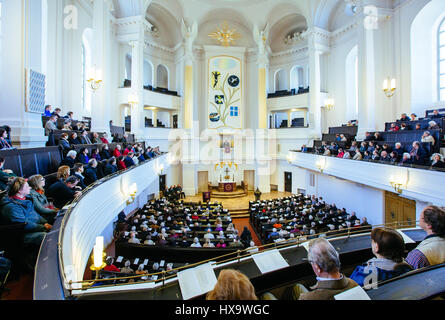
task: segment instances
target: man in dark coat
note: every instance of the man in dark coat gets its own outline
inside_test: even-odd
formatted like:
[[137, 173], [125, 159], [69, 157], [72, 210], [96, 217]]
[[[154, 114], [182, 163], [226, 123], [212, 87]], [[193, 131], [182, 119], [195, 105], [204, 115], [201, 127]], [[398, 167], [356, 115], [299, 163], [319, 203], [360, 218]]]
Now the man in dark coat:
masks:
[[95, 159], [91, 159], [89, 162], [88, 166], [85, 167], [84, 175], [85, 177], [85, 183], [87, 186], [97, 181], [98, 180], [97, 173], [97, 162]]
[[60, 209], [73, 200], [82, 193], [74, 190], [80, 179], [75, 176], [70, 176], [64, 182], [60, 180], [53, 184], [49, 187], [47, 192], [48, 196], [54, 199], [54, 205]]

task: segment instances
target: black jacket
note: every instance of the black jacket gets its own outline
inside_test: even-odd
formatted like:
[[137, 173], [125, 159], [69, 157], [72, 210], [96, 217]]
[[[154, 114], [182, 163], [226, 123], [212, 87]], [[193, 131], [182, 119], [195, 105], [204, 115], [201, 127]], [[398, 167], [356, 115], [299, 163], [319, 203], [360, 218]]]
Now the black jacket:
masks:
[[53, 184], [49, 187], [47, 192], [47, 196], [53, 198], [54, 200], [54, 204], [57, 208], [61, 209], [62, 208], [67, 204], [74, 199], [75, 190], [68, 188], [65, 183], [59, 180]]
[[114, 173], [118, 171], [117, 165], [116, 167], [114, 164], [114, 166], [110, 164], [107, 164], [104, 169], [104, 175], [107, 176]]
[[101, 157], [103, 160], [107, 160], [111, 158], [111, 156], [108, 150], [103, 149], [100, 153], [99, 153]]
[[84, 173], [85, 181], [85, 185], [87, 185], [87, 186], [97, 181], [98, 180], [97, 175], [97, 169], [86, 165]]
[[65, 157], [60, 164], [60, 166], [64, 166], [65, 165], [71, 167], [69, 168], [73, 168], [75, 164], [75, 160], [70, 157]]

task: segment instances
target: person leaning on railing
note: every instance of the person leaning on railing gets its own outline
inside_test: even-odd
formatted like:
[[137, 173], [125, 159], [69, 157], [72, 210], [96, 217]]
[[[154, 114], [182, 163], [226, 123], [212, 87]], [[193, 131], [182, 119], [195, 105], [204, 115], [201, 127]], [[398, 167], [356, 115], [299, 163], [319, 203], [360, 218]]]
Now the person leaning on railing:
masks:
[[80, 191], [76, 191], [75, 187], [76, 187], [80, 179], [75, 176], [70, 176], [65, 180], [60, 180], [50, 186], [48, 190], [48, 195], [54, 199], [54, 205], [58, 208], [63, 208], [67, 204], [82, 194]]
[[[404, 261], [404, 257], [405, 245], [402, 236], [395, 230], [387, 228], [374, 228], [371, 233], [371, 245], [372, 251], [375, 257], [367, 261], [365, 265], [357, 267], [353, 272], [350, 278], [355, 281], [358, 285], [363, 286], [372, 283], [365, 283], [365, 278], [373, 279], [379, 282], [387, 280], [401, 275], [412, 270], [412, 267]], [[374, 272], [375, 277], [368, 277]]]
[[434, 206], [428, 206], [421, 212], [419, 226], [427, 233], [427, 237], [412, 251], [408, 255], [406, 259], [407, 263], [411, 265], [415, 269], [426, 267], [443, 263], [445, 262], [445, 208]]

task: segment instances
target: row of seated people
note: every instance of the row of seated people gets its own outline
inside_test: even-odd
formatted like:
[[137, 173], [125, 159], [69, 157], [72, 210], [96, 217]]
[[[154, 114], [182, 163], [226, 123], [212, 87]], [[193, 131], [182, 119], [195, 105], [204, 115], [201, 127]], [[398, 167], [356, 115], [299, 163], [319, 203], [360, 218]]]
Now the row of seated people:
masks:
[[[361, 285], [366, 290], [372, 289], [381, 282], [400, 276], [415, 270], [445, 263], [445, 209], [429, 205], [421, 213], [420, 226], [427, 234], [426, 238], [413, 250], [406, 255], [405, 250], [405, 242], [399, 232], [390, 228], [374, 228], [371, 232], [371, 247], [374, 257], [356, 267], [351, 274], [342, 273], [342, 266], [339, 253], [331, 243], [324, 238], [318, 238], [310, 241], [308, 247], [307, 259], [317, 279], [317, 284], [309, 289], [297, 282], [286, 287], [274, 289], [262, 295], [260, 300], [334, 300], [336, 295]], [[206, 300], [258, 300], [254, 287], [247, 276], [238, 270], [224, 269], [220, 272], [216, 285], [206, 296]], [[107, 269], [122, 272], [113, 264], [114, 260], [110, 257], [107, 261]], [[125, 262], [124, 271], [133, 271], [130, 267], [132, 262]], [[142, 275], [144, 271], [138, 271], [137, 275]], [[368, 278], [372, 279], [370, 284]]]
[[[354, 140], [349, 148], [341, 148], [334, 142], [329, 145], [324, 141], [323, 141], [321, 146], [314, 151], [318, 154], [321, 154], [325, 156], [335, 156], [339, 158], [357, 160], [369, 160], [378, 161], [382, 163], [406, 165], [412, 165], [427, 166], [431, 168], [445, 168], [444, 157], [439, 153], [434, 153], [430, 156], [430, 142], [422, 142], [416, 141], [411, 144], [410, 148], [404, 147], [404, 143], [396, 142], [393, 148], [389, 143], [372, 141], [359, 143]], [[304, 148], [302, 150], [304, 153]]]
[[[35, 175], [25, 179], [21, 177], [17, 177], [14, 173], [8, 170], [0, 170], [0, 187], [4, 190], [2, 194], [2, 199], [0, 203], [0, 225], [9, 225], [26, 223], [24, 231], [25, 232], [24, 239], [25, 246], [30, 247], [29, 256], [32, 261], [35, 261], [38, 250], [46, 232], [50, 231], [53, 223], [58, 212], [69, 203], [81, 195], [83, 190], [96, 181], [119, 170], [114, 157], [106, 162], [104, 173], [98, 173], [98, 163], [95, 158], [90, 160], [87, 166], [81, 163], [75, 163], [72, 169], [68, 166], [62, 166], [58, 168], [57, 176], [48, 181], [42, 175]], [[4, 159], [0, 159], [0, 168], [3, 169]]]
[[424, 121], [419, 121], [401, 122], [400, 124], [396, 122], [394, 123], [390, 123], [390, 124], [386, 129], [386, 131], [395, 132], [403, 131], [418, 130], [433, 130], [440, 129], [442, 128], [440, 124], [433, 120], [422, 120]]
[[238, 247], [242, 248], [249, 245], [252, 238], [249, 230], [246, 227], [240, 237], [238, 231], [231, 221], [230, 213], [219, 206], [212, 209], [208, 206], [205, 210], [201, 206], [193, 207], [188, 207], [180, 203], [169, 202], [166, 198], [162, 198], [150, 203], [139, 213], [127, 221], [128, 226], [121, 236], [121, 239], [130, 243], [150, 245], [154, 246], [187, 247], [215, 247], [219, 248], [234, 247]]
[[[265, 300], [287, 299], [300, 300], [335, 300], [334, 296], [357, 286], [361, 286], [366, 290], [371, 290], [379, 283], [402, 275], [414, 270], [445, 263], [445, 209], [434, 206], [429, 206], [422, 211], [419, 225], [427, 234], [426, 238], [413, 250], [406, 255], [405, 250], [405, 241], [398, 231], [390, 228], [374, 228], [371, 233], [371, 246], [374, 257], [355, 268], [350, 275], [342, 274], [341, 269], [340, 255], [331, 243], [324, 238], [315, 239], [310, 242], [308, 248], [308, 260], [318, 280], [317, 285], [309, 289], [298, 283], [293, 284], [285, 288], [279, 288], [265, 294], [261, 298]], [[368, 281], [372, 278], [371, 283]]]
[[[67, 112], [66, 116], [61, 115], [62, 111], [60, 108], [56, 108], [52, 113], [52, 106], [48, 104], [45, 108], [44, 112], [42, 115], [43, 126], [45, 127], [46, 121], [53, 116], [56, 117], [57, 124], [59, 129], [62, 129], [63, 127], [66, 123], [65, 121], [70, 121], [71, 124], [75, 127], [81, 129], [85, 129], [89, 130], [90, 125], [89, 121], [81, 121], [74, 119], [74, 113], [71, 111]], [[77, 130], [79, 129], [75, 129], [73, 130]]]
[[325, 234], [332, 235], [342, 233], [353, 227], [362, 230], [370, 229], [370, 226], [365, 217], [360, 221], [355, 212], [348, 214], [345, 209], [338, 209], [335, 204], [331, 205], [326, 204], [320, 196], [320, 198], [305, 196], [301, 194], [288, 197], [266, 201], [250, 202], [250, 217], [252, 224], [260, 235], [263, 243], [278, 242], [287, 239], [297, 237], [303, 237], [303, 239], [308, 239], [318, 234]]

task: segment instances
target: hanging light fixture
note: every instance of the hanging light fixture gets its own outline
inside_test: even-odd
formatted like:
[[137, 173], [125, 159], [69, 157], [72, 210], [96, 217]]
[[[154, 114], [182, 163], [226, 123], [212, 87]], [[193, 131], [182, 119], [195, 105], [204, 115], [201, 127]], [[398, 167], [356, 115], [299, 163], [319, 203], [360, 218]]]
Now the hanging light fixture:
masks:
[[396, 79], [390, 79], [390, 77], [389, 77], [383, 81], [383, 90], [385, 94], [388, 98], [390, 98], [395, 94], [396, 88]]

